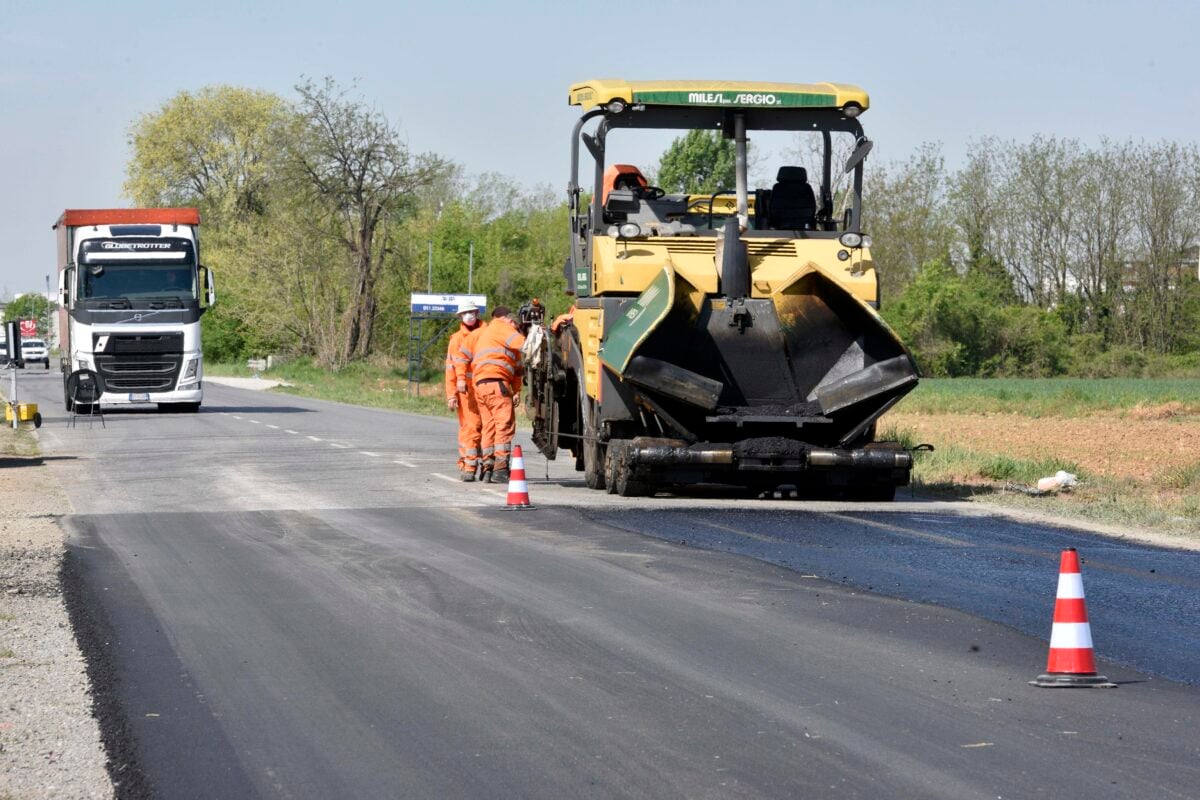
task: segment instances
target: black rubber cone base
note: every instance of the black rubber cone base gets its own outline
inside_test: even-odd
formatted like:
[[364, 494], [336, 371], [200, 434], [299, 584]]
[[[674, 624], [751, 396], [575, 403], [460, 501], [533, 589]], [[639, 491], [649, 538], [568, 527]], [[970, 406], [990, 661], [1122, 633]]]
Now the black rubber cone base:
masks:
[[1105, 676], [1094, 674], [1047, 673], [1038, 676], [1036, 680], [1028, 682], [1032, 685], [1044, 688], [1117, 688], [1116, 684], [1109, 681]]
[[518, 504], [514, 505], [506, 505], [504, 508], [507, 510], [530, 510], [536, 508], [536, 506], [529, 504]]

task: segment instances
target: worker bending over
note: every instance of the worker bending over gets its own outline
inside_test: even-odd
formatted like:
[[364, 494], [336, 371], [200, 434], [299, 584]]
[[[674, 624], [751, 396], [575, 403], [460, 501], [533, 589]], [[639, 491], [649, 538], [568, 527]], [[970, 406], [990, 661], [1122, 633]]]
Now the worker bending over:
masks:
[[473, 331], [481, 327], [478, 306], [468, 303], [459, 306], [456, 313], [461, 322], [459, 329], [452, 334], [449, 341], [445, 366], [445, 386], [448, 408], [457, 411], [459, 425], [458, 436], [458, 467], [462, 482], [475, 481], [480, 462], [482, 423], [468, 369], [465, 391], [459, 389], [455, 365], [459, 363], [469, 366], [460, 350], [464, 340]]
[[515, 408], [518, 404], [521, 385], [521, 347], [526, 339], [519, 330], [519, 323], [506, 306], [499, 306], [493, 311], [490, 323], [469, 334], [460, 347], [460, 353], [466, 361], [455, 361], [457, 390], [462, 393], [472, 382], [482, 421], [481, 445], [483, 474], [480, 479], [490, 482], [507, 482], [509, 478], [509, 458], [516, 429]]

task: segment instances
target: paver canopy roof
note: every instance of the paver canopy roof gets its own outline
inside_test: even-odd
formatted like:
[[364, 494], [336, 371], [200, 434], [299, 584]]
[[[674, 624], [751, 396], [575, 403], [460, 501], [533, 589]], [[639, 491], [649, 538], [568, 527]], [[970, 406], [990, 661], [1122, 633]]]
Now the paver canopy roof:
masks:
[[864, 111], [869, 107], [869, 96], [862, 88], [847, 84], [823, 83], [804, 84], [756, 82], [671, 80], [667, 81], [627, 81], [619, 79], [595, 79], [574, 84], [569, 88], [569, 104], [581, 106], [585, 110], [617, 100], [627, 103], [663, 106], [682, 106], [768, 108], [841, 108], [848, 104], [858, 105]]

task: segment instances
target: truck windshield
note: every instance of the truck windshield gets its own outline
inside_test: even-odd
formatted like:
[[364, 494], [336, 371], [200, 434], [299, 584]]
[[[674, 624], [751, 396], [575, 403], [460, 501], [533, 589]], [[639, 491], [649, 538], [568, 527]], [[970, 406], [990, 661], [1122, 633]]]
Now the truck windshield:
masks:
[[80, 277], [80, 299], [125, 299], [131, 302], [160, 300], [185, 302], [197, 298], [191, 265], [140, 263], [138, 264], [93, 264], [83, 268]]

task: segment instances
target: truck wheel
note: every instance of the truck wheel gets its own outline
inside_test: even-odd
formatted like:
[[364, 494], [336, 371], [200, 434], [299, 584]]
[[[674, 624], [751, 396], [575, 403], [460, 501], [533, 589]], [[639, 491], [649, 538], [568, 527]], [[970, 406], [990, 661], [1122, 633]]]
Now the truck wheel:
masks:
[[42, 416], [39, 412], [35, 412], [33, 416], [34, 428], [40, 428], [43, 421]]
[[625, 441], [614, 439], [609, 441], [606, 450], [605, 470], [606, 490], [610, 495], [616, 493], [617, 477], [620, 467], [620, 461], [624, 451]]
[[580, 414], [584, 423], [582, 427], [584, 438], [582, 444], [585, 480], [587, 487], [596, 490], [603, 490], [606, 484], [605, 477], [605, 444], [598, 439], [598, 427], [594, 405], [586, 395], [586, 390], [581, 382], [580, 386], [581, 398]]
[[649, 496], [653, 493], [651, 484], [647, 482], [633, 479], [631, 468], [623, 461], [618, 472], [616, 492], [620, 497], [638, 497]]

